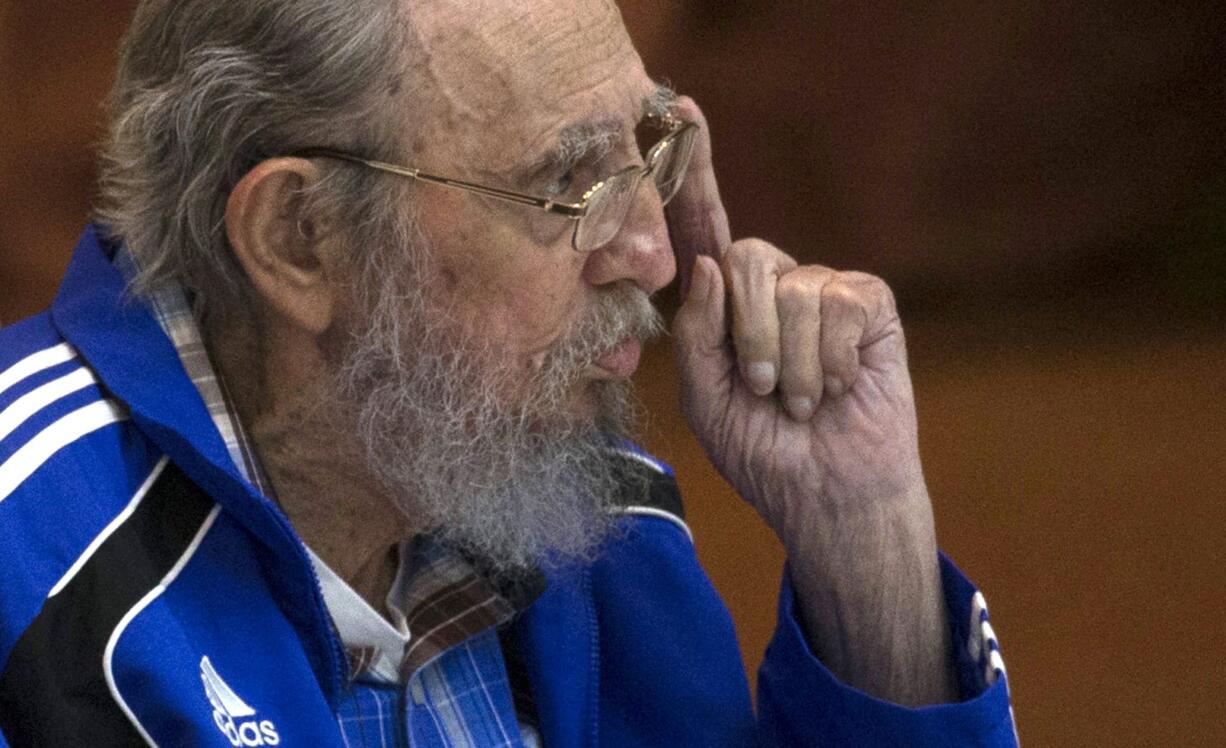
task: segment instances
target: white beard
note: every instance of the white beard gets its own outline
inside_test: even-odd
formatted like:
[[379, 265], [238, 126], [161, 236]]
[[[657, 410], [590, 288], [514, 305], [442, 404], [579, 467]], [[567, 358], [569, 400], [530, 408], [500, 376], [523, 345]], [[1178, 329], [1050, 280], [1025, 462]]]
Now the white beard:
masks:
[[[609, 509], [624, 484], [635, 479], [609, 450], [610, 440], [630, 438], [636, 418], [629, 382], [608, 380], [583, 383], [583, 374], [594, 360], [631, 335], [643, 341], [659, 333], [663, 323], [645, 294], [629, 283], [604, 291], [576, 326], [550, 349], [540, 370], [525, 383], [525, 371], [493, 343], [479, 343], [420, 294], [403, 290], [423, 287], [386, 276], [366, 279], [367, 310], [343, 349], [337, 377], [338, 397], [355, 419], [369, 466], [416, 527], [426, 527], [438, 540], [479, 557], [494, 572], [509, 572], [531, 565], [592, 560], [612, 529], [615, 518]], [[595, 419], [573, 414], [575, 395], [581, 386], [590, 386], [597, 402]], [[419, 283], [425, 273], [412, 269], [398, 273]]]

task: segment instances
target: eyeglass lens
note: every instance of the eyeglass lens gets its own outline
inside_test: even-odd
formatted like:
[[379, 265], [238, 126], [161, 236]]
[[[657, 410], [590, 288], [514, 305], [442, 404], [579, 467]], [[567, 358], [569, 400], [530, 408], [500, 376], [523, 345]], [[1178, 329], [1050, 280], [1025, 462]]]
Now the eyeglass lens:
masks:
[[590, 196], [586, 213], [579, 222], [575, 239], [575, 247], [581, 251], [592, 251], [609, 242], [616, 234], [623, 222], [633, 202], [633, 198], [641, 179], [641, 172], [635, 169], [620, 172], [608, 178], [598, 190]]
[[[622, 225], [629, 211], [642, 178], [642, 170], [632, 168], [609, 177], [600, 188], [590, 196], [586, 213], [576, 226], [575, 247], [580, 251], [592, 251], [611, 241]], [[663, 204], [667, 204], [675, 195], [683, 182], [693, 147], [695, 128], [688, 128], [667, 141], [658, 153], [651, 176]]]
[[667, 204], [676, 194], [682, 185], [691, 157], [696, 129], [690, 128], [678, 134], [678, 137], [671, 141], [657, 164], [652, 175], [663, 204]]

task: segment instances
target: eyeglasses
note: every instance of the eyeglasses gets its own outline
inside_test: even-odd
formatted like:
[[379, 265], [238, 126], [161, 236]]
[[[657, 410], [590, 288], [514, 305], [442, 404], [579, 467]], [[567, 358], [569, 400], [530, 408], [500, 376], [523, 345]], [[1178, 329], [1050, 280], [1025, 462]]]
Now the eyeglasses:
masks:
[[587, 253], [602, 247], [614, 238], [626, 219], [640, 184], [646, 177], [651, 177], [662, 203], [666, 204], [675, 196], [684, 180], [698, 129], [698, 124], [667, 117], [648, 117], [668, 129], [668, 133], [647, 152], [642, 166], [631, 166], [617, 172], [589, 188], [576, 204], [496, 188], [426, 173], [415, 168], [391, 164], [328, 148], [306, 148], [291, 152], [290, 156], [305, 158], [329, 158], [357, 164], [383, 172], [472, 192], [504, 201], [536, 207], [568, 218], [575, 223], [570, 244], [576, 251]]

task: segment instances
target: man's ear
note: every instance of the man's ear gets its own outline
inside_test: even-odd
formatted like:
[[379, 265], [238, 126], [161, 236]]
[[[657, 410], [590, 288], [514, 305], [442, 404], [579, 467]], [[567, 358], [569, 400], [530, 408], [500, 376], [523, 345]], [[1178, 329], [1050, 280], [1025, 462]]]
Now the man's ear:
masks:
[[319, 224], [320, 217], [306, 214], [303, 193], [320, 179], [319, 168], [308, 160], [297, 158], [276, 158], [261, 162], [241, 179], [228, 198], [225, 214], [226, 233], [236, 258], [246, 273], [257, 295], [273, 310], [294, 326], [311, 335], [319, 335], [331, 325], [336, 306], [336, 289], [323, 242], [324, 232]]

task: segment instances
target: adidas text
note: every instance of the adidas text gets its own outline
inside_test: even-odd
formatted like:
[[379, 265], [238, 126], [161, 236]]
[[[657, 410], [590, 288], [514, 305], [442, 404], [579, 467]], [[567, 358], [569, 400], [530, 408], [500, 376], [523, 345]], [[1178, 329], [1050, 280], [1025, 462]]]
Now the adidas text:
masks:
[[203, 656], [200, 663], [201, 678], [207, 698], [213, 709], [212, 715], [215, 725], [235, 748], [263, 746], [276, 746], [280, 744], [280, 737], [272, 720], [255, 720], [256, 710], [239, 697], [217, 672], [208, 657]]

